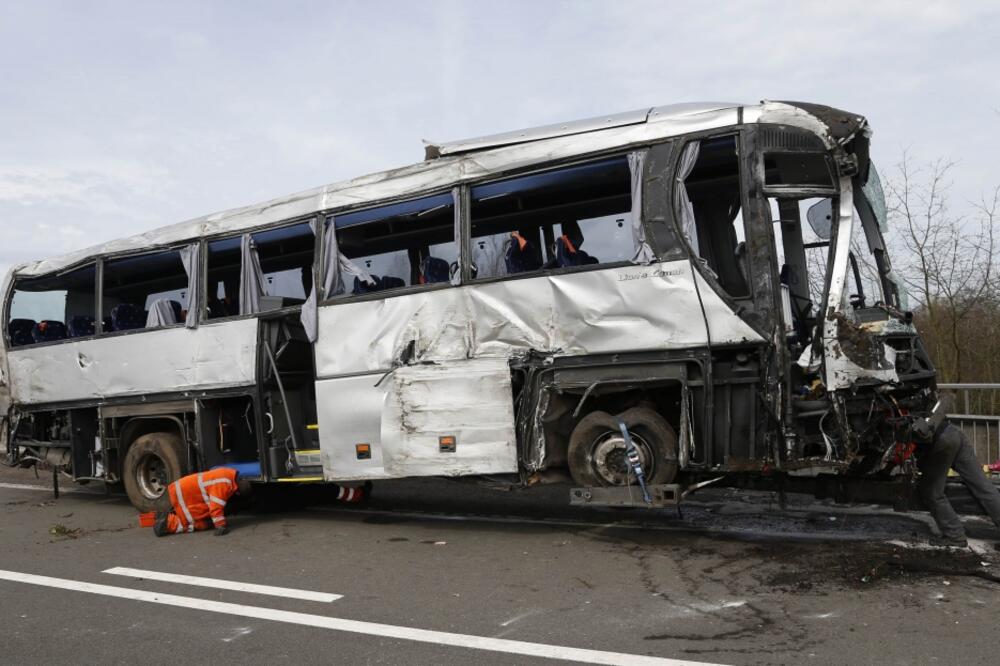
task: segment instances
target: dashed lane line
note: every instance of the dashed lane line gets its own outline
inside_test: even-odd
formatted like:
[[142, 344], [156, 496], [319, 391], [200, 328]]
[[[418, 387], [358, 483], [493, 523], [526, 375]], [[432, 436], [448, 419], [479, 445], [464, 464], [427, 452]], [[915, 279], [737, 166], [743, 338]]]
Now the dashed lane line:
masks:
[[317, 602], [331, 602], [341, 599], [343, 595], [330, 593], [241, 582], [212, 578], [162, 572], [124, 567], [114, 567], [102, 571], [104, 573], [142, 579], [244, 592]]

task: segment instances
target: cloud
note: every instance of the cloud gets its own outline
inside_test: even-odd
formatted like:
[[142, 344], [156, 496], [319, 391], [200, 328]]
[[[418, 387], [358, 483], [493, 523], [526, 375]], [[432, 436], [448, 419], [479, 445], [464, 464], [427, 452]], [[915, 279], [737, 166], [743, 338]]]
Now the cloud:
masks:
[[955, 172], [957, 197], [972, 200], [997, 180], [999, 87], [991, 72], [999, 70], [1000, 7], [994, 2], [928, 2], [845, 0], [837, 3], [632, 1], [625, 3], [575, 1], [480, 3], [449, 2], [345, 2], [314, 2], [221, 4], [21, 3], [7, 8], [0, 36], [0, 265], [59, 253], [185, 219], [422, 159], [421, 139], [447, 140], [655, 105], [706, 99], [753, 102], [762, 98], [814, 100], [866, 114], [874, 123], [876, 159], [892, 163], [904, 145], [923, 155], [962, 159]]

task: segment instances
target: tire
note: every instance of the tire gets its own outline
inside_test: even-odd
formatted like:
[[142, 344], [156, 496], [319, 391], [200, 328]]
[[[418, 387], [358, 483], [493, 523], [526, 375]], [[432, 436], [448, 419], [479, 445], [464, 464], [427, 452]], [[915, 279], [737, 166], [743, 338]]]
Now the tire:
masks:
[[144, 435], [135, 440], [129, 448], [124, 459], [122, 478], [126, 492], [132, 504], [141, 512], [149, 512], [171, 508], [167, 486], [183, 476], [183, 440], [175, 433], [156, 432]]
[[649, 407], [633, 407], [616, 416], [600, 411], [592, 412], [579, 421], [571, 435], [567, 456], [570, 473], [578, 486], [611, 486], [635, 483], [634, 476], [630, 477], [623, 438], [619, 432], [618, 418], [623, 420], [638, 451], [647, 484], [670, 484], [676, 477], [678, 470], [677, 454], [678, 447], [676, 434], [666, 419]]

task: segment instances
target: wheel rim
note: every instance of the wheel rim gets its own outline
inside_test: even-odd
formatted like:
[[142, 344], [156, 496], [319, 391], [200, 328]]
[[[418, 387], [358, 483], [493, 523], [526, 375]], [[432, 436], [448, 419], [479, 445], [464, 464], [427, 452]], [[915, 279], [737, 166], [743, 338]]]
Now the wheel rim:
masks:
[[140, 460], [136, 470], [136, 481], [141, 493], [148, 499], [153, 500], [158, 499], [163, 496], [169, 481], [166, 464], [162, 458], [152, 453], [147, 453]]
[[[630, 468], [626, 455], [626, 445], [623, 437], [620, 432], [609, 431], [596, 438], [590, 449], [590, 465], [597, 477], [606, 485], [626, 485], [629, 481], [631, 475]], [[655, 472], [655, 460], [650, 447], [642, 436], [630, 431], [632, 441], [639, 455], [640, 463], [646, 479], [652, 478]]]

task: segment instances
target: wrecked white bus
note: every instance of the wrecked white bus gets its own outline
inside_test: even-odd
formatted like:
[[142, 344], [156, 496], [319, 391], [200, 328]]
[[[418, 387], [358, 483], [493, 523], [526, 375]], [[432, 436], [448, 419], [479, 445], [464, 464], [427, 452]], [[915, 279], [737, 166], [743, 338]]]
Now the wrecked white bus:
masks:
[[137, 508], [150, 510], [176, 476], [220, 465], [234, 465], [261, 482], [344, 482], [420, 476], [516, 475], [525, 485], [560, 469], [573, 476], [577, 501], [621, 503], [621, 487], [633, 491], [640, 471], [655, 503], [706, 481], [791, 484], [804, 478], [815, 488], [872, 489], [913, 475], [909, 452], [893, 435], [893, 418], [934, 404], [935, 372], [905, 309], [881, 236], [886, 211], [869, 153], [869, 125], [859, 114], [797, 102], [764, 102], [758, 105], [683, 104], [428, 147], [421, 163], [198, 219], [13, 269], [4, 281], [0, 381], [1, 432], [9, 465], [45, 461], [77, 480], [120, 481]]

